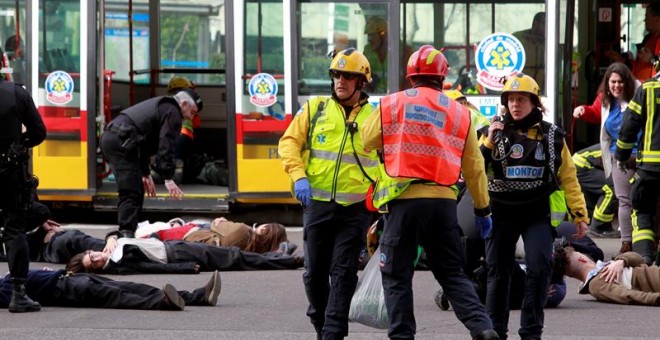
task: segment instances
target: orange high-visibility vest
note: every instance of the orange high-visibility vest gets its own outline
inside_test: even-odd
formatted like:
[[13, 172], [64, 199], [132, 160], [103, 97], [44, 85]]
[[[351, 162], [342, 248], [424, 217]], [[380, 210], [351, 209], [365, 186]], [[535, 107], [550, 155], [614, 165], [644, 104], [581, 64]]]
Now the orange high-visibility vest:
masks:
[[384, 164], [386, 173], [391, 177], [402, 177], [413, 178], [430, 181], [447, 186], [455, 184], [459, 177], [461, 168], [461, 160], [470, 126], [470, 114], [468, 109], [450, 99], [440, 91], [425, 87], [420, 87], [399, 92], [382, 98], [380, 104], [381, 110]]

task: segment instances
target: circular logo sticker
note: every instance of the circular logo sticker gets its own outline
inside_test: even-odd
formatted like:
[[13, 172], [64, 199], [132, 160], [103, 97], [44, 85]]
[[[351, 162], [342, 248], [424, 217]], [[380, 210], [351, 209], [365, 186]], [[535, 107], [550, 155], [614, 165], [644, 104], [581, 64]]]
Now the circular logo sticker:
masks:
[[522, 145], [520, 144], [516, 144], [511, 147], [511, 152], [510, 157], [513, 159], [519, 159], [523, 157], [524, 153], [524, 149]]
[[248, 85], [248, 89], [250, 96], [250, 102], [255, 105], [261, 107], [268, 107], [276, 103], [277, 99], [278, 86], [275, 79], [272, 75], [265, 73], [260, 73], [253, 76]]
[[475, 55], [475, 63], [477, 70], [477, 82], [490, 90], [501, 91], [504, 85], [502, 79], [514, 76], [522, 71], [525, 65], [525, 52], [521, 42], [517, 38], [510, 34], [504, 33], [493, 33], [482, 40], [478, 46]]
[[50, 102], [57, 105], [62, 105], [70, 102], [73, 98], [74, 82], [71, 76], [67, 72], [61, 71], [54, 71], [48, 75], [45, 81], [44, 87], [47, 94], [46, 99]]

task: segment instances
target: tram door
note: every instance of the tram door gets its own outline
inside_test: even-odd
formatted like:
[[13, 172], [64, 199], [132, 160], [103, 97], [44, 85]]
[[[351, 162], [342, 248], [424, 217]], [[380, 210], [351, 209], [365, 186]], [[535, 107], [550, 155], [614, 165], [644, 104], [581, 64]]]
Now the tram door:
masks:
[[96, 15], [95, 1], [87, 0], [64, 0], [56, 1], [32, 0], [32, 13], [28, 13], [31, 19], [27, 38], [31, 40], [30, 91], [48, 130], [47, 140], [33, 150], [33, 171], [40, 178], [39, 192], [47, 194], [78, 192], [87, 196], [95, 186], [94, 162], [88, 160], [95, 158], [95, 116], [96, 94], [95, 87], [96, 71], [95, 39]]

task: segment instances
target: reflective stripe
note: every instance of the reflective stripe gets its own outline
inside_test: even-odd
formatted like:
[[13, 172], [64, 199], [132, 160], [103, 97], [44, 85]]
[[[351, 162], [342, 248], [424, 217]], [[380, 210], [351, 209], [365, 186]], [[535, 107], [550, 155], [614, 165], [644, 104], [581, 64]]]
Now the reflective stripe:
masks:
[[639, 154], [640, 155], [639, 160], [645, 163], [660, 163], [660, 153], [656, 151], [640, 151]]
[[387, 154], [410, 153], [421, 155], [428, 155], [441, 158], [459, 167], [461, 166], [461, 158], [445, 148], [426, 145], [407, 143], [402, 143], [400, 144], [392, 144], [384, 145], [383, 151]]
[[544, 182], [540, 180], [530, 182], [514, 181], [506, 181], [499, 179], [493, 179], [488, 182], [488, 190], [494, 192], [503, 192], [522, 191], [537, 188], [541, 186]]
[[447, 145], [462, 149], [465, 147], [465, 141], [455, 136], [440, 132], [440, 131], [429, 126], [424, 126], [408, 124], [393, 124], [383, 126], [383, 135], [388, 136], [397, 135], [403, 133], [419, 136], [432, 137], [443, 142], [443, 145]]
[[[633, 227], [632, 234], [632, 242], [635, 243], [640, 241], [647, 240], [654, 242], [655, 240], [655, 230], [645, 228], [641, 229], [638, 223], [638, 219], [637, 215], [638, 211], [634, 208], [631, 215]], [[653, 228], [653, 226], [645, 226], [648, 227]]]
[[631, 111], [639, 115], [641, 115], [641, 105], [633, 101], [630, 101], [628, 104], [627, 108]]
[[617, 147], [617, 148], [622, 149], [632, 149], [634, 146], [634, 142], [630, 143], [626, 143], [619, 139], [618, 139], [616, 143]]
[[604, 222], [609, 222], [613, 221], [614, 213], [610, 214], [605, 214], [605, 210], [609, 205], [612, 201], [614, 194], [613, 190], [607, 185], [602, 186], [602, 190], [605, 194], [603, 199], [600, 204], [596, 205], [594, 210], [593, 217], [598, 220]]
[[[357, 194], [355, 193], [345, 193], [335, 192], [335, 200], [339, 202], [356, 203], [365, 200], [366, 196], [366, 193]], [[322, 200], [327, 201], [331, 200], [332, 196], [331, 192], [315, 188], [312, 188], [312, 198], [318, 198]]]

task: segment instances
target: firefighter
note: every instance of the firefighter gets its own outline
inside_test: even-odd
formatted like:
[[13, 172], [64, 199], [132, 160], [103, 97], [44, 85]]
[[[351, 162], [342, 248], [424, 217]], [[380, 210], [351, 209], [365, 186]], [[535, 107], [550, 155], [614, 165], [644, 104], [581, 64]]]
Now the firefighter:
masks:
[[155, 184], [150, 174], [149, 163], [151, 156], [155, 156], [154, 170], [161, 175], [170, 196], [177, 198], [183, 197], [183, 193], [173, 179], [175, 168], [175, 140], [181, 129], [182, 119], [190, 119], [203, 109], [202, 98], [192, 89], [185, 89], [172, 97], [166, 96], [152, 98], [125, 109], [107, 125], [100, 139], [101, 150], [111, 166], [116, 179], [119, 199], [118, 204], [118, 221], [120, 236], [134, 238], [142, 207], [145, 193], [152, 198], [156, 196]]
[[447, 60], [441, 52], [429, 45], [424, 45], [410, 57], [407, 66], [407, 78], [414, 87], [382, 98], [376, 114], [366, 121], [361, 133], [367, 150], [379, 150], [382, 160], [372, 200], [375, 207], [387, 213], [383, 232], [380, 239], [381, 256], [380, 263], [386, 305], [390, 322], [388, 336], [393, 339], [413, 339], [416, 331], [413, 306], [412, 280], [418, 244], [425, 249], [429, 266], [451, 303], [457, 316], [469, 330], [472, 337], [478, 339], [498, 339], [483, 305], [479, 300], [472, 283], [464, 272], [465, 262], [457, 215], [456, 193], [451, 187], [458, 179], [461, 172], [474, 198], [476, 221], [484, 235], [488, 234], [491, 225], [484, 164], [477, 145], [476, 130], [472, 128], [468, 110], [442, 93], [443, 82], [448, 72]]
[[577, 177], [584, 194], [588, 212], [592, 219], [590, 227], [589, 234], [594, 237], [619, 238], [620, 234], [618, 230], [613, 230], [612, 223], [619, 204], [613, 190], [614, 186], [611, 175], [606, 177], [604, 168], [601, 148], [600, 144], [595, 144], [589, 147], [574, 153], [572, 158], [577, 170]]
[[284, 168], [294, 183], [295, 196], [303, 206], [305, 269], [303, 279], [309, 304], [307, 313], [320, 339], [342, 339], [348, 335], [348, 314], [351, 299], [357, 283], [358, 258], [363, 246], [363, 232], [369, 225], [371, 216], [364, 202], [367, 191], [377, 172], [378, 160], [375, 152], [365, 152], [360, 137], [356, 135], [367, 117], [372, 114], [373, 108], [368, 101], [368, 96], [363, 90], [372, 79], [370, 64], [366, 57], [353, 47], [336, 53], [331, 53], [332, 59], [329, 70], [332, 97], [313, 97], [300, 109], [279, 142], [278, 149]]
[[[632, 236], [632, 250], [640, 254], [646, 263], [651, 265], [656, 256], [656, 240], [655, 229], [656, 205], [660, 191], [660, 119], [656, 113], [660, 105], [657, 99], [660, 94], [660, 83], [658, 79], [659, 73], [636, 90], [634, 97], [626, 109], [619, 134], [615, 156], [618, 168], [627, 169], [626, 162], [630, 159], [633, 148], [638, 142], [638, 149], [636, 157], [636, 172], [634, 176], [631, 194], [633, 231]], [[638, 138], [641, 129], [641, 136]]]
[[507, 338], [509, 315], [509, 288], [517, 240], [523, 236], [527, 273], [519, 333], [521, 339], [540, 339], [543, 329], [545, 305], [552, 272], [552, 252], [557, 226], [565, 219], [567, 207], [576, 225], [576, 237], [581, 238], [587, 233], [589, 220], [585, 202], [576, 175], [576, 170], [562, 133], [557, 126], [543, 121], [544, 108], [539, 97], [539, 86], [533, 78], [522, 73], [508, 79], [504, 85], [501, 100], [505, 113], [503, 119], [495, 119], [480, 140], [482, 154], [493, 175], [488, 184], [491, 201], [493, 224], [492, 234], [486, 239], [486, 261], [489, 269], [486, 306], [495, 328], [501, 338]]
[[[12, 285], [12, 295], [8, 308], [10, 312], [25, 312], [38, 311], [42, 308], [39, 303], [32, 300], [26, 295], [25, 284], [29, 267], [29, 250], [25, 233], [27, 229], [27, 213], [31, 210], [37, 183], [35, 179], [28, 171], [29, 155], [27, 149], [38, 145], [46, 138], [46, 127], [29, 93], [21, 86], [12, 82], [0, 80], [0, 100], [3, 104], [0, 110], [1, 131], [0, 136], [0, 195], [0, 208], [2, 212], [3, 222], [0, 229], [0, 238], [6, 246], [9, 271]], [[24, 125], [25, 131], [21, 132]]]

